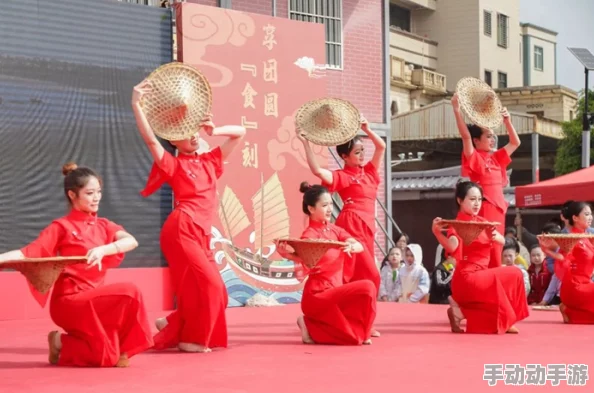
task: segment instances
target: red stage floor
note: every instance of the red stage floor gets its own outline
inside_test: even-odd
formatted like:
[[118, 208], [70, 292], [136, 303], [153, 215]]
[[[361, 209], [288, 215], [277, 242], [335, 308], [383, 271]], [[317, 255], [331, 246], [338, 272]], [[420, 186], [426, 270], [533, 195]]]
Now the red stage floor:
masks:
[[67, 393], [167, 393], [182, 392], [235, 393], [246, 392], [263, 393], [296, 392], [303, 393], [466, 392], [533, 391], [551, 391], [566, 392], [591, 390], [594, 382], [588, 381], [585, 387], [568, 387], [564, 381], [558, 386], [506, 386], [501, 382], [491, 388], [482, 380], [484, 363], [519, 364], [586, 364], [594, 368], [594, 331], [592, 326], [562, 325], [559, 313], [545, 311], [533, 312], [528, 320], [518, 324], [520, 335], [456, 335], [449, 332], [444, 306], [393, 304], [380, 304], [377, 325], [383, 334], [371, 346], [353, 347], [312, 346], [302, 345], [295, 321], [299, 313], [299, 305], [257, 309], [235, 308], [228, 310], [230, 348], [208, 354], [182, 354], [175, 351], [162, 353], [150, 352], [134, 357], [128, 369], [66, 369], [47, 366], [46, 334], [53, 327], [49, 320], [8, 321], [0, 322], [0, 392]]

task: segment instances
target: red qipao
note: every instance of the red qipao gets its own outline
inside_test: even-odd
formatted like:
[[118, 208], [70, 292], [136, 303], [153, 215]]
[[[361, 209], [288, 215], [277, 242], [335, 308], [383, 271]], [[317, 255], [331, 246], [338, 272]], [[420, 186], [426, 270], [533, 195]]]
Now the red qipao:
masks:
[[[369, 338], [371, 329], [376, 313], [376, 288], [370, 280], [361, 280], [343, 284], [343, 263], [349, 256], [339, 249], [330, 249], [309, 272], [309, 276], [304, 288], [301, 305], [306, 326], [313, 341], [318, 344], [351, 345], [361, 345], [363, 341]], [[353, 237], [343, 229], [330, 223], [326, 224], [310, 220], [309, 226], [302, 234], [302, 239], [321, 239], [343, 241]]]
[[[479, 215], [488, 221], [501, 223], [496, 229], [502, 234], [504, 234], [505, 228], [505, 221], [508, 205], [504, 198], [503, 189], [508, 184], [507, 173], [507, 166], [511, 163], [511, 159], [504, 147], [493, 153], [482, 151], [475, 149], [472, 155], [468, 158], [462, 153], [462, 159], [461, 174], [481, 186], [483, 190], [484, 199]], [[491, 255], [489, 267], [496, 267], [501, 266], [501, 259], [503, 246], [499, 244], [494, 244], [491, 251]]]
[[332, 192], [338, 192], [344, 204], [343, 208], [336, 221], [336, 225], [346, 230], [363, 245], [365, 251], [344, 262], [344, 282], [363, 280], [369, 280], [373, 282], [378, 293], [381, 279], [375, 261], [375, 249], [374, 245], [375, 227], [375, 205], [377, 192], [380, 182], [380, 178], [377, 170], [371, 162], [359, 167], [347, 166], [343, 169], [333, 171], [333, 184], [323, 184]]
[[[586, 239], [581, 239], [575, 246], [571, 252], [572, 258], [569, 259], [568, 266], [563, 277], [560, 292], [561, 301], [566, 307], [566, 314], [571, 324], [594, 324], [594, 283], [592, 283], [591, 278], [594, 268], [594, 246]], [[572, 233], [585, 233], [578, 230], [573, 228]]]
[[[50, 314], [54, 323], [67, 332], [61, 336], [62, 345], [58, 366], [114, 367], [123, 353], [131, 357], [153, 346], [152, 336], [141, 293], [135, 285], [130, 283], [123, 283], [104, 285], [105, 271], [109, 268], [115, 268], [122, 262], [124, 254], [103, 257], [101, 271], [96, 267], [90, 268], [85, 264], [72, 265], [66, 268], [55, 283], [50, 303]], [[122, 227], [108, 220], [73, 209], [68, 215], [54, 221], [44, 229], [35, 241], [20, 250], [28, 258], [60, 256], [84, 256], [90, 249], [114, 242], [118, 231], [124, 231]], [[47, 298], [37, 293], [36, 297], [43, 306]]]
[[[492, 242], [484, 230], [470, 245], [465, 245], [452, 227], [448, 232], [448, 237], [456, 236], [460, 244], [453, 254], [457, 261], [451, 287], [454, 300], [458, 303], [462, 312], [467, 320], [467, 333], [493, 334], [505, 333], [515, 323], [524, 319], [528, 316], [528, 310], [525, 289], [521, 271], [504, 266], [489, 269], [489, 259], [491, 251]], [[457, 220], [470, 221], [486, 221], [481, 217], [473, 217], [461, 212], [457, 215]]]
[[185, 155], [181, 154], [176, 158], [166, 151], [161, 162], [153, 164], [146, 187], [141, 193], [145, 197], [150, 195], [167, 182], [172, 188], [175, 200], [175, 208], [164, 224], [160, 235], [161, 248], [169, 266], [178, 308], [167, 317], [168, 325], [155, 336], [155, 349], [166, 349], [182, 342], [202, 345], [210, 348], [227, 346], [227, 330], [225, 312], [228, 302], [228, 297], [226, 288], [210, 250], [210, 238], [212, 217], [217, 207], [216, 182], [223, 172], [222, 152], [218, 147], [209, 152], [201, 154]]

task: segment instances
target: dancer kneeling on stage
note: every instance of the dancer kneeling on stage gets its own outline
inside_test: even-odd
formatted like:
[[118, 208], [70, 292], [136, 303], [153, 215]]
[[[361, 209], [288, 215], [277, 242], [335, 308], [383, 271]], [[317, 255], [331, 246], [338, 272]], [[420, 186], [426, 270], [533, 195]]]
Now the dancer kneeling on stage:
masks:
[[[557, 260], [555, 270], [562, 278], [560, 293], [561, 302], [560, 309], [564, 322], [572, 324], [594, 324], [594, 284], [591, 279], [594, 268], [594, 247], [589, 239], [579, 239], [569, 254], [550, 251], [549, 245], [545, 240], [541, 240], [543, 250], [549, 255]], [[584, 202], [572, 202], [563, 209], [562, 214], [571, 227], [571, 234], [580, 235], [585, 235], [592, 224], [592, 211], [590, 205]]]
[[[120, 226], [106, 219], [97, 216], [101, 194], [102, 183], [98, 175], [89, 168], [79, 167], [71, 163], [64, 166], [64, 190], [71, 208], [69, 214], [54, 221], [42, 231], [37, 239], [20, 250], [11, 251], [0, 255], [0, 261], [14, 261], [26, 258], [40, 258], [60, 256], [86, 256], [87, 264], [75, 264], [67, 266], [55, 283], [50, 303], [50, 314], [53, 322], [64, 330], [65, 334], [54, 331], [49, 333], [49, 362], [60, 366], [101, 367], [127, 367], [132, 356], [146, 350], [153, 345], [152, 337], [141, 293], [135, 285], [128, 283], [104, 285], [106, 269], [117, 267], [122, 261], [125, 253], [138, 247], [137, 241]], [[34, 292], [38, 301], [44, 306], [47, 297]]]
[[[453, 228], [449, 228], [447, 238], [442, 232], [447, 225], [438, 216], [433, 223], [433, 233], [446, 252], [456, 258], [457, 263], [452, 282], [452, 296], [448, 313], [452, 331], [458, 333], [463, 332], [460, 323], [465, 317], [467, 321], [466, 332], [487, 334], [518, 333], [515, 323], [528, 317], [528, 309], [522, 274], [519, 270], [506, 267], [488, 268], [493, 243], [504, 244], [504, 237], [492, 227], [481, 232], [479, 236], [468, 245], [462, 243], [462, 239]], [[476, 183], [464, 181], [457, 184], [455, 193], [459, 211], [456, 220], [486, 222], [479, 215], [483, 198], [482, 189]]]
[[376, 314], [376, 288], [372, 280], [360, 280], [343, 284], [343, 271], [344, 261], [352, 253], [361, 253], [364, 247], [343, 229], [330, 223], [333, 207], [333, 201], [327, 188], [319, 185], [311, 186], [305, 182], [301, 184], [300, 191], [304, 193], [302, 211], [309, 216], [309, 224], [302, 235], [302, 239], [321, 239], [345, 242], [349, 244], [342, 250], [336, 248], [328, 250], [314, 267], [310, 270], [299, 257], [287, 250], [284, 243], [278, 243], [278, 251], [281, 256], [299, 263], [309, 277], [304, 287], [301, 306], [304, 315], [298, 318], [298, 324], [301, 330], [303, 342], [309, 344], [359, 345], [371, 343], [370, 337], [372, 324]]

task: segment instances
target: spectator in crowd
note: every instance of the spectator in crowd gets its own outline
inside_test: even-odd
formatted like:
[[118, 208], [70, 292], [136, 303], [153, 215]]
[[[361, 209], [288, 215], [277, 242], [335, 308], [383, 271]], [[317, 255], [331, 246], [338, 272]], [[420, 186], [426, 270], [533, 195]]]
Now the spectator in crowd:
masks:
[[406, 246], [410, 243], [410, 239], [408, 235], [406, 233], [402, 232], [397, 238], [396, 246], [402, 250], [403, 256], [406, 251]]
[[379, 300], [385, 302], [397, 302], [401, 291], [399, 287], [400, 282], [398, 278], [399, 272], [403, 258], [403, 254], [401, 249], [397, 247], [392, 247], [382, 263], [380, 275], [381, 275], [381, 279], [379, 296]]
[[503, 265], [510, 266], [514, 266], [518, 268], [522, 271], [526, 293], [526, 297], [530, 292], [530, 282], [529, 277], [527, 272], [524, 268], [522, 264], [516, 264], [515, 261], [517, 259], [519, 251], [519, 245], [517, 241], [513, 238], [507, 237], [504, 244], [502, 258]]
[[406, 249], [405, 256], [405, 264], [400, 269], [399, 276], [400, 284], [402, 291], [398, 302], [411, 303], [416, 303], [421, 302], [425, 303], [428, 301], [427, 296], [429, 292], [430, 284], [429, 274], [422, 264], [422, 248], [417, 244], [409, 244]]
[[448, 297], [451, 296], [451, 282], [454, 272], [456, 261], [452, 256], [446, 257], [446, 252], [442, 248], [441, 257], [441, 262], [437, 265], [433, 271], [431, 279], [430, 293], [429, 304], [449, 304]]
[[546, 291], [551, 281], [552, 274], [544, 263], [545, 257], [544, 253], [539, 245], [533, 245], [530, 250], [531, 264], [528, 270], [531, 290], [528, 296], [528, 303], [532, 305], [541, 303], [544, 297]]

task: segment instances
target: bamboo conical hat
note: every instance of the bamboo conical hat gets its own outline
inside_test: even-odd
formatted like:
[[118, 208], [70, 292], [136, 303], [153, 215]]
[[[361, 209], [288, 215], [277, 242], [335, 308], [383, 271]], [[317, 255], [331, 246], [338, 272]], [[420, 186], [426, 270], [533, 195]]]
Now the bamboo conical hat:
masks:
[[478, 79], [470, 77], [466, 77], [459, 80], [456, 86], [456, 91], [461, 108], [474, 125], [475, 124], [482, 127], [492, 129], [498, 128], [502, 123], [502, 117], [501, 112], [503, 107], [495, 91], [486, 83]]
[[296, 125], [303, 133], [305, 139], [317, 145], [326, 146], [335, 146], [343, 144], [353, 139], [357, 134], [361, 127], [361, 115], [355, 106], [348, 101], [336, 98], [324, 98], [310, 101], [301, 106], [296, 115], [295, 119]]
[[202, 121], [211, 110], [212, 100], [212, 94], [210, 84], [203, 74], [195, 67], [177, 62], [173, 62], [161, 66], [152, 72], [146, 80], [150, 82], [153, 91], [143, 96], [141, 102], [142, 109], [154, 133], [161, 138], [171, 141], [175, 141], [187, 139], [196, 134]]
[[452, 220], [442, 220], [442, 222], [452, 227], [463, 241], [464, 244], [467, 245], [471, 244], [485, 229], [499, 225], [499, 223], [493, 222], [470, 221]]
[[334, 248], [342, 248], [348, 245], [348, 243], [319, 239], [298, 239], [286, 238], [284, 239], [276, 239], [280, 243], [286, 243], [294, 249], [297, 256], [303, 260], [306, 266], [310, 267], [314, 267], [328, 250]]
[[594, 235], [590, 234], [575, 234], [545, 234], [537, 235], [537, 239], [545, 239], [551, 241], [559, 247], [564, 253], [568, 253], [572, 251], [572, 250], [579, 241], [583, 239], [588, 239], [594, 246]]
[[86, 262], [86, 257], [81, 256], [79, 257], [61, 257], [39, 258], [28, 258], [17, 261], [9, 261], [0, 263], [0, 269], [13, 269], [22, 273], [36, 290], [43, 294], [47, 293], [63, 271], [66, 266], [74, 264]]

